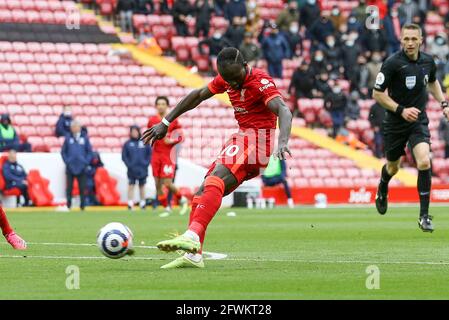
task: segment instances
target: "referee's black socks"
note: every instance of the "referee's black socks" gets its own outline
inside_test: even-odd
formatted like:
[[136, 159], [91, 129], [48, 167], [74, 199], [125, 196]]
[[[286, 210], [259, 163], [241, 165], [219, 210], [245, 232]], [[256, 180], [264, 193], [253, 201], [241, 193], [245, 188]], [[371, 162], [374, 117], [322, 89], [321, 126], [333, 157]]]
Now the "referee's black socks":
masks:
[[418, 180], [417, 185], [420, 201], [420, 217], [425, 216], [423, 215], [428, 215], [430, 198], [431, 182], [431, 169], [426, 169], [428, 170], [419, 170], [418, 173]]
[[389, 175], [386, 167], [386, 164], [384, 164], [383, 168], [382, 166], [381, 177], [381, 181], [379, 185], [379, 189], [382, 195], [386, 195], [388, 192], [388, 184], [392, 177], [393, 176]]

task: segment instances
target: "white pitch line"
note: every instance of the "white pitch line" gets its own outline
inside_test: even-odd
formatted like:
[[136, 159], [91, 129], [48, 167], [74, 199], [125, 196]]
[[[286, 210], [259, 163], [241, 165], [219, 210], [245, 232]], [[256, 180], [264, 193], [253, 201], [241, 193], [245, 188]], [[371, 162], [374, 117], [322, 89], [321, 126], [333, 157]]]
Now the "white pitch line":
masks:
[[[28, 245], [33, 245], [54, 246], [73, 246], [94, 247], [98, 246], [96, 244], [86, 243], [45, 243], [29, 242]], [[204, 258], [204, 259], [209, 260], [220, 260], [225, 259], [227, 258], [227, 254], [218, 253], [214, 252], [205, 252], [207, 251], [203, 252]], [[134, 248], [145, 249], [159, 249], [155, 246], [133, 246]], [[144, 259], [140, 259], [143, 257], [136, 257], [131, 259], [135, 259], [140, 260], [146, 260]], [[65, 258], [60, 258], [63, 259]]]

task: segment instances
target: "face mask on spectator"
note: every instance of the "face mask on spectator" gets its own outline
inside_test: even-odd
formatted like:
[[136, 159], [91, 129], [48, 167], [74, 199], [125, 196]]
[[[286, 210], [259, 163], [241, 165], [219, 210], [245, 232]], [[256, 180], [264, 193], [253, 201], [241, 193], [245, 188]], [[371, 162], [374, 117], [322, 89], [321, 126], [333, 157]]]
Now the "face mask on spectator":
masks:
[[315, 57], [315, 61], [319, 62], [323, 61], [323, 56], [322, 55], [318, 55], [316, 56]]
[[337, 16], [341, 13], [340, 12], [339, 9], [336, 8], [332, 10], [332, 15]]
[[438, 35], [435, 39], [436, 44], [440, 46], [441, 46], [445, 44], [445, 39], [443, 37], [439, 36]]
[[334, 48], [335, 42], [334, 40], [329, 40], [325, 42], [327, 43], [327, 45], [332, 48], [333, 46]]
[[289, 29], [290, 31], [290, 32], [295, 34], [298, 33], [299, 30], [297, 25], [292, 25], [292, 27], [291, 25]]
[[404, 1], [406, 4], [410, 4], [411, 2], [411, 0], [406, 0]]
[[355, 17], [351, 16], [348, 21], [351, 25], [352, 24], [356, 23], [356, 21], [357, 21]]
[[332, 91], [336, 94], [342, 93], [341, 92], [341, 88], [339, 87], [333, 87]]
[[316, 0], [309, 0], [307, 1], [310, 5], [314, 5], [316, 2]]
[[252, 1], [248, 3], [248, 7], [251, 9], [255, 9], [257, 5], [257, 3], [253, 1]]
[[379, 63], [380, 61], [381, 63], [381, 59], [382, 60], [380, 56], [375, 55], [375, 56], [372, 57], [373, 62]]
[[354, 46], [355, 42], [352, 40], [348, 40], [347, 42], [346, 40], [346, 44], [349, 48], [350, 47]]
[[222, 37], [221, 33], [217, 32], [213, 34], [213, 38], [216, 40], [222, 39], [220, 38]]
[[71, 116], [71, 111], [67, 110], [68, 111], [64, 111], [64, 116], [68, 116], [66, 117]]

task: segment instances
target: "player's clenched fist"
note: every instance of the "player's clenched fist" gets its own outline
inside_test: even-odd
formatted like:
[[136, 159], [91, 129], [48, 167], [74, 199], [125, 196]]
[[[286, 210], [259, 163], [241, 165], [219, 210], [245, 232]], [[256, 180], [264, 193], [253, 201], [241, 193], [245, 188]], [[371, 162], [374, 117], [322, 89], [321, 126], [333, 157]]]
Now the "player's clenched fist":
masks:
[[145, 143], [143, 144], [147, 144], [151, 143], [151, 145], [153, 145], [155, 141], [164, 138], [167, 133], [168, 129], [166, 125], [161, 122], [157, 124], [146, 130], [143, 134], [141, 140]]
[[401, 115], [406, 121], [410, 122], [414, 122], [418, 120], [418, 117], [421, 112], [420, 110], [414, 107], [410, 107], [412, 108], [404, 108]]

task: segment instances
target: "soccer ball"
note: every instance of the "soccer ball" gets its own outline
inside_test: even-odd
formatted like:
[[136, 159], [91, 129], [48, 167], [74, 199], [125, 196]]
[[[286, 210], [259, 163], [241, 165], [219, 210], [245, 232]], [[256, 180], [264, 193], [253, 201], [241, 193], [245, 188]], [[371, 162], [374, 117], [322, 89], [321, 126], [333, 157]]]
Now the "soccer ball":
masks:
[[126, 225], [117, 222], [113, 222], [108, 224], [101, 228], [97, 235], [97, 244], [100, 251], [107, 257], [113, 259], [117, 259], [122, 257], [129, 253], [133, 252], [132, 248], [133, 244], [133, 235], [130, 229]]

